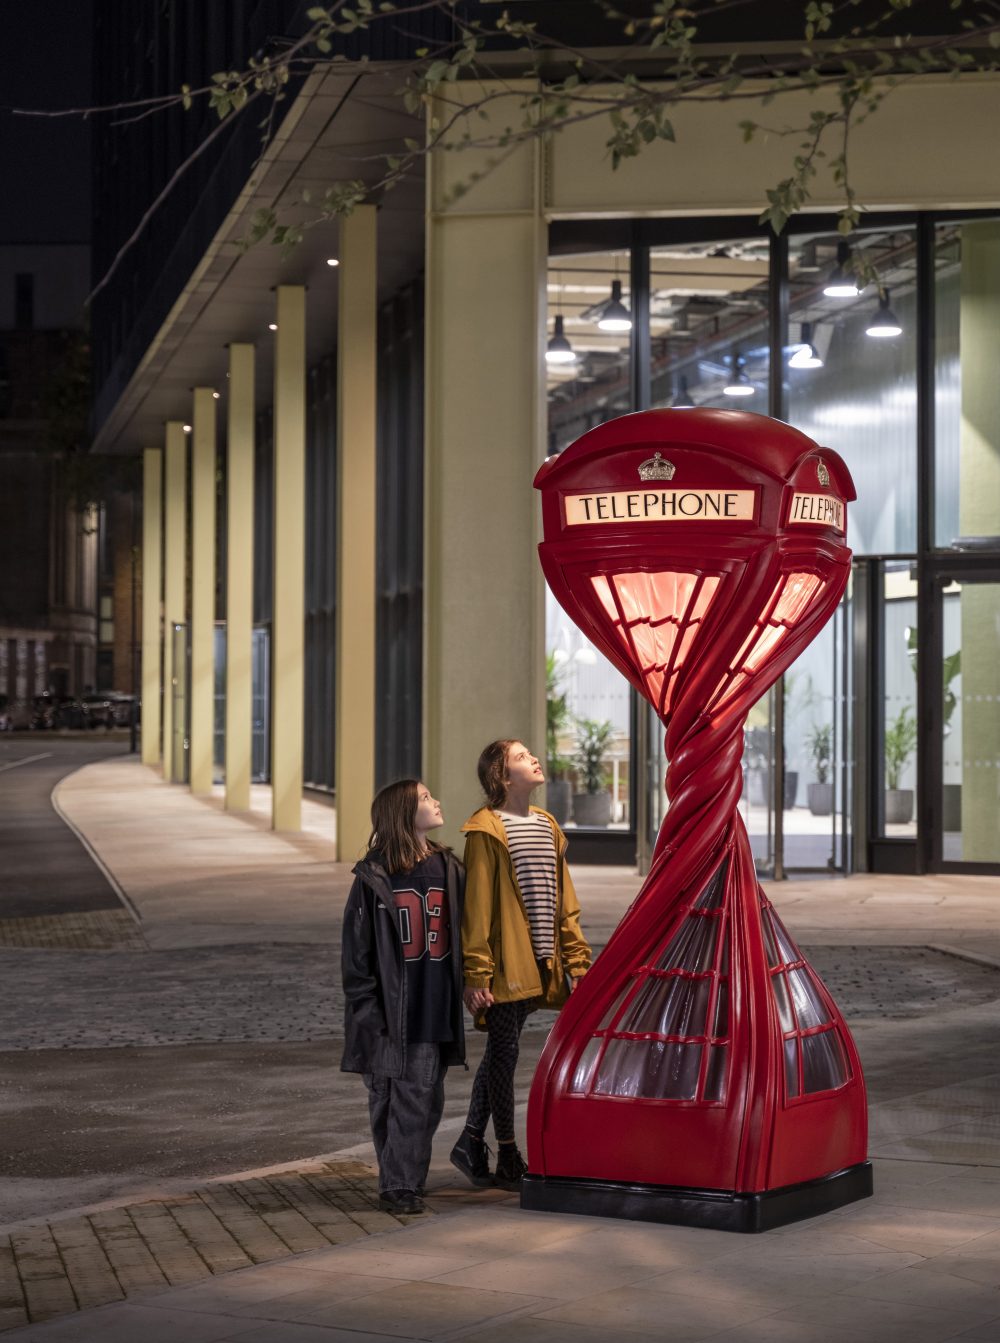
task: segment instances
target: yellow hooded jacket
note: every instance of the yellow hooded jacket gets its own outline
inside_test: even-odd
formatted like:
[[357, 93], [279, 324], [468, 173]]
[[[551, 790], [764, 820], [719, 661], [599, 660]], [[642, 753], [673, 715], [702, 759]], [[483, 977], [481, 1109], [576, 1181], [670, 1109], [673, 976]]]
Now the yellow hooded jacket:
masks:
[[[461, 827], [465, 836], [466, 893], [462, 924], [462, 946], [465, 986], [490, 989], [496, 1002], [542, 998], [541, 1006], [558, 1009], [569, 997], [564, 977], [580, 978], [591, 964], [591, 950], [580, 929], [580, 908], [565, 859], [567, 839], [552, 816], [537, 807], [529, 810], [545, 816], [553, 828], [557, 858], [557, 891], [555, 955], [543, 963], [544, 975], [533, 953], [529, 921], [517, 880], [502, 821], [490, 808], [481, 808]], [[482, 1014], [477, 1014], [476, 1025], [482, 1028]]]

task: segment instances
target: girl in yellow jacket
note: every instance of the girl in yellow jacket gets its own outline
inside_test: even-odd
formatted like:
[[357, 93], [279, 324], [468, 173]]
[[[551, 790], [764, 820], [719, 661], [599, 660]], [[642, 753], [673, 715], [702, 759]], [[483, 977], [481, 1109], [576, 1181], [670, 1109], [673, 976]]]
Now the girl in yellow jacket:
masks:
[[[464, 1003], [488, 1038], [484, 1056], [475, 1077], [466, 1127], [451, 1153], [451, 1161], [475, 1185], [517, 1189], [526, 1167], [516, 1145], [514, 1130], [514, 1073], [518, 1058], [520, 1034], [527, 1015], [538, 1007], [559, 1008], [566, 1000], [572, 982], [587, 972], [592, 953], [579, 928], [579, 906], [565, 860], [566, 839], [553, 817], [529, 803], [530, 795], [545, 779], [537, 759], [519, 740], [498, 740], [483, 749], [477, 772], [488, 802], [463, 825], [465, 835], [466, 896], [462, 923]], [[498, 1147], [496, 1172], [491, 1177], [484, 1135], [491, 1113]]]

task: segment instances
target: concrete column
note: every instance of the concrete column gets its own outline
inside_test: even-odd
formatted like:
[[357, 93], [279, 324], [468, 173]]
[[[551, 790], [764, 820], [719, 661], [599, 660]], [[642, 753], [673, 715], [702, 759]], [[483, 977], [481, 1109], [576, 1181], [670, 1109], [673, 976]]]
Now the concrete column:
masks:
[[376, 578], [375, 561], [377, 259], [375, 206], [361, 206], [341, 222], [339, 256], [337, 448], [338, 460], [338, 517], [335, 748], [338, 859], [351, 862], [363, 853], [370, 828], [370, 808], [375, 776], [375, 644]]
[[249, 809], [252, 750], [252, 648], [254, 450], [254, 382], [255, 350], [252, 344], [231, 344], [229, 352], [227, 508], [226, 687], [225, 751], [225, 808], [234, 812]]
[[143, 506], [142, 525], [141, 700], [141, 760], [144, 765], [155, 766], [161, 761], [162, 629], [163, 452], [158, 448], [148, 448], [143, 452]]
[[[456, 199], [450, 188], [483, 166], [465, 154], [435, 153], [428, 163], [430, 210], [427, 232], [426, 303], [424, 780], [443, 804], [445, 841], [461, 845], [459, 828], [481, 797], [475, 767], [480, 748], [496, 737], [520, 738], [540, 755], [545, 749], [544, 587], [536, 553], [541, 515], [531, 481], [544, 456], [544, 373], [546, 233], [541, 208], [541, 147], [532, 143], [521, 148]], [[492, 108], [500, 129], [511, 114], [499, 100]]]
[[212, 388], [196, 387], [193, 396], [192, 427], [192, 536], [190, 738], [190, 787], [195, 794], [208, 794], [212, 791], [213, 773], [214, 703], [214, 628], [216, 600], [216, 416], [215, 395]]
[[277, 287], [274, 406], [274, 573], [272, 658], [272, 827], [281, 830], [301, 829], [304, 726], [304, 610], [305, 454], [306, 403], [305, 390], [305, 289], [301, 285]]
[[[997, 501], [1000, 497], [1000, 386], [996, 366], [996, 334], [1000, 327], [1000, 222], [989, 220], [962, 225], [960, 334], [961, 376], [960, 475], [960, 532], [967, 537], [997, 534]], [[962, 860], [1000, 862], [1000, 678], [997, 656], [1000, 589], [994, 584], [964, 583], [961, 590], [961, 608]]]
[[173, 648], [173, 624], [186, 622], [186, 498], [187, 446], [182, 422], [167, 422], [164, 477], [164, 624], [163, 773], [168, 782], [177, 781], [183, 777], [183, 753], [176, 749], [174, 714], [174, 689], [178, 678], [186, 676], [186, 667], [174, 667]]

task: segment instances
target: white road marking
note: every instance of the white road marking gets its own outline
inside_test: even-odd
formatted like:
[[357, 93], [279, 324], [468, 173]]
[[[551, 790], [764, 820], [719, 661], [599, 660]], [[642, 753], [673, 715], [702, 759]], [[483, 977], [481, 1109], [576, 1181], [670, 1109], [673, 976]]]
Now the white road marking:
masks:
[[16, 760], [0, 766], [0, 772], [2, 772], [30, 763], [52, 757], [52, 752], [45, 752]]

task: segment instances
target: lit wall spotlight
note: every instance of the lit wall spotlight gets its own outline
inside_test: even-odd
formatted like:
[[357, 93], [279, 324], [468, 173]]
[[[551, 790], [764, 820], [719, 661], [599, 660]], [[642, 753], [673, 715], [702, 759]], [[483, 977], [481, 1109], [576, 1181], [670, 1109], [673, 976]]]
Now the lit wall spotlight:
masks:
[[892, 338], [902, 334], [902, 326], [889, 305], [889, 292], [886, 288], [879, 294], [877, 311], [866, 331], [867, 335], [876, 338]]
[[738, 351], [733, 353], [732, 364], [734, 374], [731, 380], [723, 389], [723, 394], [732, 397], [745, 397], [754, 395], [756, 389], [747, 376], [744, 365], [745, 361]]
[[339, 259], [334, 257], [326, 259], [326, 264], [331, 267], [335, 267], [339, 266]]
[[851, 269], [851, 248], [846, 241], [840, 240], [837, 247], [837, 261], [823, 292], [826, 297], [837, 298], [845, 298], [856, 297], [860, 292]]
[[221, 394], [216, 389], [213, 393], [213, 398], [217, 400], [220, 399]]
[[610, 298], [606, 303], [597, 324], [599, 329], [610, 332], [622, 332], [629, 331], [632, 326], [632, 320], [629, 312], [622, 300], [622, 285], [620, 280], [615, 279], [612, 283]]
[[183, 426], [183, 432], [189, 434], [192, 432], [192, 425], [184, 423]]
[[564, 317], [560, 314], [555, 316], [553, 334], [548, 341], [545, 356], [547, 363], [555, 365], [560, 364], [568, 364], [576, 362], [577, 356], [564, 332]]
[[268, 324], [268, 329], [273, 332], [273, 331], [277, 331], [278, 328], [277, 323], [272, 322]]
[[788, 360], [789, 367], [800, 369], [812, 369], [822, 367], [823, 362], [812, 340], [812, 322], [802, 322], [800, 336], [801, 343]]

